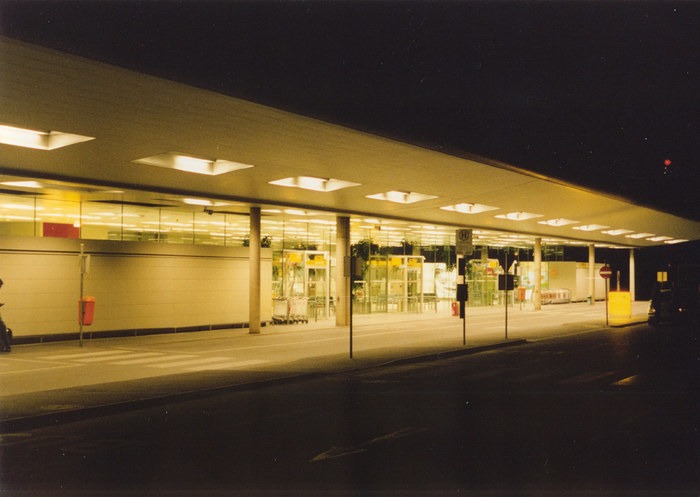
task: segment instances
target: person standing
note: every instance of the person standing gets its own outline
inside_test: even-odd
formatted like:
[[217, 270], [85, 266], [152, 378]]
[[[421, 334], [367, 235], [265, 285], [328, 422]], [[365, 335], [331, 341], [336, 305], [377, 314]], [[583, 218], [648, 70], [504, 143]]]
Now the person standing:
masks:
[[[5, 324], [0, 314], [0, 341], [2, 342], [0, 345], [0, 352], [10, 352], [11, 348], [10, 344], [10, 340], [7, 326]], [[3, 285], [3, 282], [0, 278], [0, 289]], [[2, 303], [0, 303], [0, 306], [5, 305]]]

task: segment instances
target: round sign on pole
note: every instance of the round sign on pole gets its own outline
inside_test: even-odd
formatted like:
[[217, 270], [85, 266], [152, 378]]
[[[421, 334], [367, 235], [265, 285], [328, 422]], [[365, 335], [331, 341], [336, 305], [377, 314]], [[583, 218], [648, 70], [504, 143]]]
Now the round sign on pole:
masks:
[[612, 275], [612, 270], [609, 266], [605, 265], [600, 269], [599, 273], [602, 278], [607, 279]]

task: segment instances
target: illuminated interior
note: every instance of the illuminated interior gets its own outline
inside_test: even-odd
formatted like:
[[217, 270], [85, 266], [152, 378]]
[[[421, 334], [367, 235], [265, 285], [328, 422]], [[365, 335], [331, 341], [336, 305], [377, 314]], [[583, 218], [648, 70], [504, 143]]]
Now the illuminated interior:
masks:
[[[249, 210], [252, 204], [215, 199], [130, 190], [118, 190], [82, 184], [4, 176], [0, 178], [0, 236], [51, 237], [170, 244], [186, 244], [236, 247], [247, 246], [249, 242]], [[351, 216], [351, 248], [354, 255], [362, 257], [365, 262], [364, 275], [354, 283], [356, 313], [397, 312], [428, 312], [445, 307], [454, 296], [456, 279], [455, 227], [391, 219]], [[332, 317], [335, 286], [336, 213], [315, 210], [292, 209], [274, 205], [263, 205], [261, 224], [262, 245], [273, 250], [273, 300], [286, 303], [291, 299], [301, 297], [308, 306], [304, 314], [316, 318]], [[480, 229], [473, 229], [474, 251], [470, 264], [470, 306], [495, 305], [498, 301], [497, 276], [505, 271], [493, 257], [494, 251], [507, 249], [513, 257], [531, 261], [534, 235]], [[564, 238], [544, 237], [542, 241], [544, 248], [544, 261], [558, 259], [565, 246], [585, 246], [586, 242]], [[566, 227], [575, 221], [562, 219], [546, 221], [549, 225]], [[671, 244], [683, 241], [649, 234], [653, 239]], [[597, 247], [615, 247], [608, 244], [596, 244]], [[625, 234], [627, 230], [618, 230], [614, 234]]]

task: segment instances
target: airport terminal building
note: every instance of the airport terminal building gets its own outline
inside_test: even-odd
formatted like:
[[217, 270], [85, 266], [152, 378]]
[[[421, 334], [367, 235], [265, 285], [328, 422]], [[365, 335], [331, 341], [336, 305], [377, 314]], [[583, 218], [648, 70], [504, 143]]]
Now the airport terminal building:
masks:
[[[0, 37], [0, 277], [5, 283], [2, 291], [3, 317], [20, 341], [74, 338], [79, 330], [77, 301], [87, 295], [95, 299], [94, 320], [86, 330], [94, 337], [249, 326], [251, 333], [262, 333], [266, 324], [328, 319], [343, 327], [349, 320], [351, 294], [353, 313], [452, 313], [458, 279], [458, 230], [471, 229], [465, 279], [469, 292], [469, 306], [520, 305], [534, 306], [561, 301], [596, 302], [605, 292], [595, 249], [629, 251], [630, 277], [626, 285], [634, 298], [634, 249], [700, 239], [700, 223], [478, 157], [432, 150], [13, 40]], [[512, 273], [516, 289], [507, 293], [499, 289], [498, 276]], [[353, 278], [344, 266], [348, 255], [362, 258]], [[583, 260], [565, 260], [564, 253], [573, 249], [588, 254]]]

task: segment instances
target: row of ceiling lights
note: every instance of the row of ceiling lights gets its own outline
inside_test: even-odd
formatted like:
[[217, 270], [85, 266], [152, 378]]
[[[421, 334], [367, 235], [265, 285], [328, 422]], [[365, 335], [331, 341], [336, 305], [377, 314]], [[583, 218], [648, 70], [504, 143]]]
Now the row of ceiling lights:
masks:
[[[174, 152], [133, 160], [137, 163], [200, 174], [217, 175], [253, 167], [253, 165], [218, 159], [212, 160], [197, 158]], [[93, 140], [93, 137], [53, 131], [42, 132], [5, 125], [0, 125], [0, 143], [37, 149], [51, 150], [78, 143]], [[275, 185], [322, 192], [331, 192], [361, 184], [333, 178], [322, 178], [307, 176], [296, 176], [268, 182]], [[406, 204], [437, 198], [437, 196], [405, 191], [393, 190], [387, 192], [367, 195], [368, 198]], [[646, 239], [653, 242], [678, 243], [688, 241], [667, 236], [660, 236], [650, 233], [635, 233], [631, 230], [623, 229], [608, 229], [600, 233], [614, 236], [623, 235], [636, 239]], [[477, 203], [459, 203], [454, 205], [446, 206], [440, 209], [467, 214], [478, 214], [500, 208]], [[517, 221], [522, 221], [545, 216], [539, 214], [524, 212], [513, 212], [495, 215], [496, 218]], [[560, 218], [537, 222], [540, 224], [557, 227], [579, 223], [579, 221]], [[588, 232], [611, 227], [603, 225], [590, 224], [571, 227], [574, 229]], [[185, 199], [185, 203], [200, 205], [223, 205], [206, 200], [194, 199]], [[25, 187], [41, 187], [35, 182], [23, 182]]]

